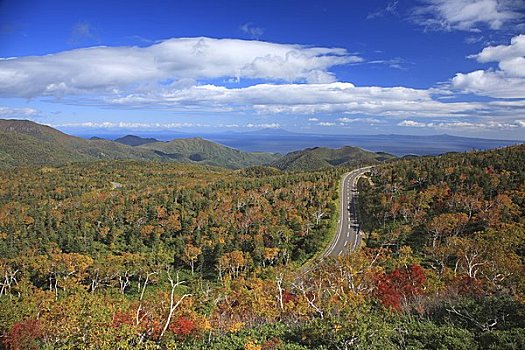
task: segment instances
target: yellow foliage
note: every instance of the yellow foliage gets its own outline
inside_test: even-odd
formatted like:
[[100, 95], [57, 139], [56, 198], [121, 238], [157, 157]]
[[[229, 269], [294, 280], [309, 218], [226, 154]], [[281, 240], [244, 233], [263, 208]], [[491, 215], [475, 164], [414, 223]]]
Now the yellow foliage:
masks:
[[229, 327], [229, 331], [232, 332], [237, 332], [243, 329], [245, 325], [245, 323], [243, 322], [235, 322]]
[[261, 345], [259, 345], [250, 340], [250, 341], [247, 342], [244, 347], [245, 350], [260, 350], [262, 349]]

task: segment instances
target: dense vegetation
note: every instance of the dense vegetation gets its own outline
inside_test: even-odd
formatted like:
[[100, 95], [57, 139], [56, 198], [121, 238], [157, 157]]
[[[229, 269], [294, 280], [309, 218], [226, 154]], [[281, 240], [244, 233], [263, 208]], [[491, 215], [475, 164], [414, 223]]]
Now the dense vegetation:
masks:
[[7, 349], [55, 348], [262, 349], [525, 349], [524, 246], [525, 146], [518, 146], [494, 151], [402, 160], [375, 167], [370, 176], [360, 180], [360, 214], [368, 234], [363, 247], [349, 256], [325, 260], [306, 274], [294, 268], [318, 250], [335, 219], [338, 180], [344, 169], [334, 168], [321, 172], [283, 173], [273, 168], [256, 167], [235, 171], [160, 163], [124, 162], [21, 169], [0, 174], [0, 275], [0, 340]]
[[[406, 253], [410, 251], [423, 269], [427, 280], [425, 297], [414, 303], [407, 303], [403, 298], [381, 297], [381, 301], [395, 309], [412, 308], [437, 324], [450, 324], [457, 328], [473, 332], [481, 348], [503, 348], [516, 349], [525, 347], [524, 317], [525, 273], [523, 262], [525, 252], [525, 144], [491, 151], [463, 154], [451, 154], [438, 157], [427, 157], [401, 161], [375, 168], [369, 178], [363, 178], [359, 183], [361, 220], [368, 234], [367, 245], [371, 248], [389, 250], [399, 260], [405, 260]], [[378, 285], [380, 294], [397, 285], [386, 279]], [[492, 340], [501, 342], [490, 345]]]
[[[56, 347], [77, 342], [78, 329], [66, 316], [61, 322], [52, 318], [70, 307], [71, 317], [78, 317], [78, 302], [97, 302], [100, 314], [89, 316], [111, 324], [119, 314], [129, 312], [140, 299], [149, 304], [141, 306], [140, 317], [149, 317], [139, 327], [144, 327], [143, 341], [163, 338], [161, 323], [166, 321], [165, 309], [169, 304], [163, 288], [175, 280], [174, 269], [183, 270], [182, 275], [192, 280], [192, 287], [179, 287], [177, 291], [192, 288], [191, 294], [210, 293], [217, 280], [230, 281], [241, 276], [264, 274], [265, 267], [286, 266], [304, 261], [318, 250], [334, 218], [337, 181], [342, 171], [295, 174], [284, 174], [275, 169], [260, 167], [234, 172], [219, 169], [161, 163], [121, 162], [99, 162], [58, 167], [22, 168], [0, 174], [0, 246], [2, 282], [0, 321], [2, 338], [8, 337], [8, 331], [27, 326], [25, 318], [38, 323], [43, 333], [55, 337], [43, 340], [44, 345]], [[216, 299], [204, 299], [195, 296], [187, 301], [191, 306], [184, 304], [183, 313], [172, 316], [192, 323], [204, 321], [211, 317], [221, 317]], [[74, 327], [68, 331], [46, 329], [53, 323], [55, 327]], [[218, 328], [230, 327], [232, 321], [223, 321], [227, 324]], [[170, 327], [170, 334], [177, 333]], [[118, 330], [113, 336], [121, 336]]]
[[393, 155], [382, 152], [374, 152], [366, 151], [360, 148], [347, 146], [339, 149], [333, 149], [322, 147], [308, 148], [304, 150], [292, 152], [275, 161], [272, 165], [282, 170], [291, 171], [310, 171], [333, 167], [350, 167], [359, 165], [374, 164], [387, 160], [395, 159]]

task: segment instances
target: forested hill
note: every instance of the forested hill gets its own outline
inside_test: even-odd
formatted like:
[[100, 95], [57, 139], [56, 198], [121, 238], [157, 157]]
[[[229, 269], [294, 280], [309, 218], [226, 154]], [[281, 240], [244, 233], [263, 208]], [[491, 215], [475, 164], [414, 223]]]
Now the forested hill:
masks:
[[[246, 153], [204, 140], [184, 139], [166, 143], [151, 143], [142, 147], [133, 147], [123, 143], [100, 139], [94, 139], [88, 140], [68, 135], [50, 127], [25, 120], [0, 120], [0, 168], [6, 168], [18, 166], [43, 165], [57, 165], [75, 162], [83, 162], [101, 160], [115, 160], [119, 159], [169, 161], [213, 165], [230, 168], [240, 168], [248, 166], [268, 164], [278, 158], [278, 155], [263, 153]], [[123, 142], [138, 142], [134, 139], [126, 138]]]
[[138, 147], [144, 149], [153, 150], [166, 157], [184, 162], [197, 162], [201, 164], [219, 166], [229, 168], [239, 168], [264, 164], [269, 164], [280, 158], [280, 155], [260, 152], [256, 152], [252, 153], [244, 152], [200, 138], [185, 138], [181, 139], [177, 139], [167, 142], [157, 142], [144, 144]]
[[333, 149], [324, 147], [317, 147], [289, 153], [285, 156], [271, 164], [282, 170], [316, 170], [338, 166], [354, 166], [358, 164], [375, 164], [386, 160], [395, 159], [395, 156], [382, 152], [371, 152], [355, 147], [348, 146], [337, 149]]
[[88, 140], [68, 135], [50, 127], [25, 120], [0, 120], [0, 167], [10, 167], [24, 165], [55, 165], [73, 162], [101, 160], [101, 159], [124, 159], [161, 160], [162, 157], [149, 150], [137, 149], [107, 140]]
[[123, 144], [131, 146], [138, 146], [150, 143], [158, 142], [160, 141], [154, 138], [145, 138], [133, 135], [127, 135], [116, 139], [113, 141]]

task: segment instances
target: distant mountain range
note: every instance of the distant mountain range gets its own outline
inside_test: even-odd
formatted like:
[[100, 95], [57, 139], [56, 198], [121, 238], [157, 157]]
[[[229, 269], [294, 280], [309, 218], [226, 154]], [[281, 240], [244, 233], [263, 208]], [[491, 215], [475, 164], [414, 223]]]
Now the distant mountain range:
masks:
[[[520, 143], [520, 141], [498, 140], [468, 138], [446, 135], [424, 136], [383, 135], [328, 135], [300, 134], [278, 129], [268, 129], [246, 132], [226, 132], [218, 134], [209, 134], [206, 138], [194, 137], [177, 138], [170, 141], [161, 141], [152, 135], [146, 138], [133, 135], [117, 137], [112, 141], [96, 136], [89, 139], [72, 136], [50, 127], [25, 120], [0, 120], [0, 168], [28, 165], [55, 165], [73, 162], [120, 159], [170, 161], [218, 166], [234, 169], [263, 165], [269, 165], [282, 170], [313, 170], [327, 167], [379, 162], [403, 155], [430, 155], [451, 152], [460, 152], [475, 149], [489, 149]], [[186, 134], [176, 133], [177, 137]]]
[[[284, 154], [298, 150], [315, 147], [340, 148], [348, 145], [376, 152], [386, 152], [398, 156], [411, 155], [435, 155], [450, 152], [460, 152], [491, 149], [522, 143], [524, 141], [510, 140], [499, 140], [453, 136], [445, 134], [420, 136], [391, 134], [371, 135], [357, 135], [298, 133], [286, 130], [266, 128], [268, 129], [254, 130], [241, 132], [237, 131], [230, 131], [210, 133], [170, 131], [146, 132], [142, 131], [137, 135], [165, 141], [180, 138], [198, 137], [247, 152], [268, 152]], [[94, 135], [110, 139], [120, 138], [123, 134], [118, 135], [108, 134], [108, 130], [93, 130], [92, 134], [88, 135], [84, 134], [79, 136], [88, 138]], [[138, 132], [129, 130], [128, 132]]]
[[266, 153], [254, 153], [244, 152], [199, 138], [185, 139], [179, 139], [169, 142], [160, 142], [156, 140], [130, 136], [121, 139], [117, 142], [99, 138], [85, 139], [68, 135], [50, 127], [25, 120], [0, 120], [0, 168], [31, 165], [57, 165], [72, 162], [125, 159], [138, 160], [175, 161], [185, 163], [193, 163], [218, 166], [235, 169], [250, 166], [268, 164], [278, 159], [281, 155]]
[[445, 134], [420, 136], [391, 134], [375, 135], [337, 135], [294, 133], [286, 130], [274, 129], [272, 131], [256, 132], [219, 133], [205, 135], [206, 139], [245, 151], [258, 151], [275, 152], [285, 154], [296, 150], [315, 147], [339, 148], [350, 145], [374, 152], [386, 152], [397, 156], [412, 155], [436, 155], [451, 152], [460, 152], [491, 149], [522, 143], [524, 141], [508, 140], [499, 140], [453, 136]]

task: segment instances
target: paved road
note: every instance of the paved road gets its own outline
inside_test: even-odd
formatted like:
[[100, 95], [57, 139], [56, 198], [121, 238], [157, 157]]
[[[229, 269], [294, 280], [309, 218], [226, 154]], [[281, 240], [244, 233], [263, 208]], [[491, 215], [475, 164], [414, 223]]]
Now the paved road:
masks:
[[357, 182], [360, 177], [371, 169], [371, 167], [365, 167], [354, 170], [343, 177], [341, 189], [341, 215], [336, 235], [322, 257], [342, 255], [356, 248], [359, 241], [359, 225], [357, 219]]

